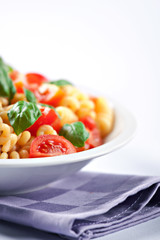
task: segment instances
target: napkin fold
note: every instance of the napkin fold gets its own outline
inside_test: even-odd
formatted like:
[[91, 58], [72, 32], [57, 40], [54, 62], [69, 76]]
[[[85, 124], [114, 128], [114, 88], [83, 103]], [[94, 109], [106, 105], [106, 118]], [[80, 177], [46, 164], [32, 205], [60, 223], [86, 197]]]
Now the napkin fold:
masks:
[[160, 216], [160, 177], [130, 176], [132, 175], [119, 175], [84, 172], [80, 172], [71, 176], [53, 183], [52, 183], [43, 189], [27, 193], [8, 196], [0, 196], [0, 219], [28, 226], [53, 233], [56, 233], [66, 238], [73, 239], [86, 240], [102, 236], [149, 220], [156, 217]]

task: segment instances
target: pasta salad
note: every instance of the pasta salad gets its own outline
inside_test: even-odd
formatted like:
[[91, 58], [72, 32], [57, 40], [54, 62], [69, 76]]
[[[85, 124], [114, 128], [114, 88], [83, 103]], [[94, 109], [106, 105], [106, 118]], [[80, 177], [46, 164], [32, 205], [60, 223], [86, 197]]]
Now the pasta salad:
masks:
[[70, 82], [65, 80], [50, 81], [43, 75], [36, 73], [31, 73], [23, 74], [8, 65], [0, 57], [0, 159], [4, 159], [31, 158], [56, 156], [74, 153], [91, 149], [103, 144], [103, 139], [112, 131], [114, 123], [114, 112], [108, 103], [105, 98], [99, 97], [91, 96], [81, 91]]

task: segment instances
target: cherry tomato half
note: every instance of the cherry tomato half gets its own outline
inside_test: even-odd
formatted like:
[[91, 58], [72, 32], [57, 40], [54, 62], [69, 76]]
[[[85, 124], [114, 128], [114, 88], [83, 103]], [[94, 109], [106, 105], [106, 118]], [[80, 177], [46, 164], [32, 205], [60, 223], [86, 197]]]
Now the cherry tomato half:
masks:
[[13, 83], [16, 89], [17, 93], [24, 93], [24, 88], [23, 90], [24, 86], [24, 82], [23, 84], [22, 80], [18, 80], [18, 79], [13, 82]]
[[39, 106], [39, 108], [42, 114], [37, 120], [34, 124], [27, 129], [33, 136], [36, 136], [36, 133], [38, 129], [41, 125], [47, 124], [51, 126], [52, 126], [58, 133], [61, 127], [61, 122], [57, 114], [54, 109], [48, 108], [50, 107], [45, 107]]
[[86, 144], [82, 147], [76, 147], [77, 152], [78, 152], [84, 151], [90, 149], [90, 145], [88, 143], [84, 143]]
[[24, 93], [24, 89], [23, 91], [24, 85], [24, 79], [23, 75], [18, 72], [19, 71], [14, 70], [13, 71], [9, 73], [9, 77], [11, 78], [16, 89], [17, 93]]
[[102, 140], [99, 129], [97, 127], [91, 130], [88, 129], [89, 133], [90, 134], [88, 139], [87, 139], [86, 143], [89, 144], [90, 148], [92, 148], [102, 145]]
[[32, 91], [35, 91], [37, 88], [38, 87], [44, 82], [48, 82], [48, 79], [42, 75], [37, 73], [29, 73], [25, 75], [25, 81], [24, 83], [25, 87]]
[[102, 140], [99, 129], [98, 128], [94, 119], [93, 119], [89, 116], [85, 116], [85, 117], [80, 119], [80, 121], [84, 124], [86, 128], [89, 133], [89, 137], [85, 143], [84, 147], [79, 148], [75, 148], [77, 149], [77, 152], [84, 151], [98, 146], [102, 144]]
[[57, 86], [53, 84], [44, 84], [46, 83], [40, 85], [38, 89], [34, 92], [36, 97], [40, 103], [43, 103], [51, 105], [55, 107], [57, 107], [59, 103], [64, 96], [64, 92]]
[[97, 123], [93, 120], [95, 119], [93, 119], [89, 116], [86, 116], [82, 118], [81, 117], [80, 121], [83, 122], [83, 123], [87, 129], [88, 128], [90, 130], [91, 130], [97, 127], [96, 124]]
[[19, 72], [15, 70], [13, 70], [13, 71], [9, 73], [9, 77], [14, 81], [18, 78], [19, 74]]
[[70, 142], [62, 136], [52, 135], [42, 135], [37, 137], [33, 140], [33, 141], [30, 148], [30, 158], [41, 157], [46, 157], [57, 156], [67, 154], [76, 153], [76, 150], [72, 143]]

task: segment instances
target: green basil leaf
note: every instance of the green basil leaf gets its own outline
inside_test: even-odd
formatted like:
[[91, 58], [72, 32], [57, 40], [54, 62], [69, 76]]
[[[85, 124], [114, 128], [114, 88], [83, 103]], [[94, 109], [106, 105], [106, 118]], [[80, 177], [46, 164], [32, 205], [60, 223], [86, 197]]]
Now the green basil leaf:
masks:
[[36, 103], [37, 101], [35, 96], [34, 93], [33, 93], [29, 90], [25, 88], [24, 87], [24, 91], [26, 98], [29, 102]]
[[7, 64], [6, 67], [7, 72], [9, 73], [13, 71], [14, 70], [13, 67]]
[[79, 147], [83, 147], [85, 145], [85, 141], [89, 138], [89, 133], [86, 129], [83, 123], [81, 122], [75, 122], [71, 124], [65, 124], [61, 129], [59, 133], [59, 135], [63, 136], [67, 139], [75, 146]]
[[42, 114], [37, 105], [34, 103], [23, 101], [18, 101], [18, 102], [14, 104], [12, 108], [9, 110], [7, 114], [11, 125], [14, 129], [15, 133], [18, 135], [29, 127], [34, 124], [34, 123]]
[[13, 98], [16, 92], [16, 90], [11, 79], [9, 77], [4, 63], [2, 59], [0, 57], [0, 96], [4, 97], [8, 97], [9, 101]]
[[39, 103], [38, 104], [42, 106], [51, 108], [55, 110], [56, 109], [52, 106], [47, 104]]
[[11, 79], [8, 77], [8, 81], [9, 91], [9, 104], [10, 102], [13, 98], [16, 92], [16, 89]]
[[0, 58], [0, 65], [3, 64], [4, 69], [8, 72], [6, 73], [12, 72], [14, 70], [13, 67], [12, 67], [4, 62], [2, 58]]
[[37, 103], [40, 105], [46, 107], [50, 107], [48, 108], [54, 109], [54, 110], [59, 118], [61, 119], [61, 117], [54, 107], [50, 105], [41, 103]]
[[74, 85], [72, 83], [66, 80], [59, 80], [55, 81], [52, 81], [48, 83], [53, 84], [54, 84], [58, 86], [72, 85]]

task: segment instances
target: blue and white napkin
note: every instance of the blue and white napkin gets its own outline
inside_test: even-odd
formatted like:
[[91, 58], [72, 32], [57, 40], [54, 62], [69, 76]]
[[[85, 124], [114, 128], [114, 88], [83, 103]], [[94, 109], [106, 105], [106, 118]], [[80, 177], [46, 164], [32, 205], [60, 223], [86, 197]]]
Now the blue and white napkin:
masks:
[[80, 172], [71, 176], [53, 183], [49, 185], [44, 189], [28, 193], [9, 196], [0, 196], [0, 219], [28, 226], [53, 233], [57, 233], [66, 238], [85, 240], [102, 236], [149, 220], [160, 216], [160, 177], [147, 177], [141, 176], [119, 175], [105, 174], [84, 172]]

